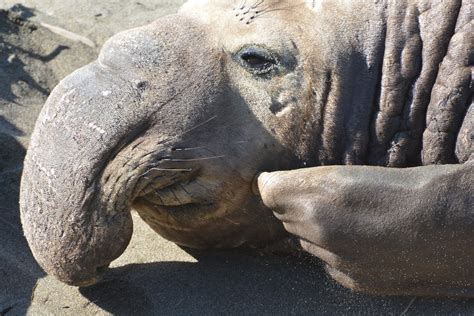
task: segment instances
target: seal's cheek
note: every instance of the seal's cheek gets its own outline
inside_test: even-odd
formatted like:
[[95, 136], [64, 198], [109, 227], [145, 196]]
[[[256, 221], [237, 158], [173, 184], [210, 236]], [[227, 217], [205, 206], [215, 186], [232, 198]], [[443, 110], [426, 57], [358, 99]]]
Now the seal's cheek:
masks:
[[304, 90], [303, 75], [299, 73], [291, 73], [278, 80], [278, 89], [272, 92], [272, 102], [270, 106], [271, 113], [275, 115], [279, 118], [286, 118], [296, 111], [301, 110], [302, 104], [304, 99], [304, 95], [302, 94], [302, 90]]

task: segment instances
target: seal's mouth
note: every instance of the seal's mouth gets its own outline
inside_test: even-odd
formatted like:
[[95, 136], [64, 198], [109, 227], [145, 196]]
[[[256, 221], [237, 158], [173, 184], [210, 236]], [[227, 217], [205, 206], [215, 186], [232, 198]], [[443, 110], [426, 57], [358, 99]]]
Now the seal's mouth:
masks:
[[[103, 177], [108, 184], [107, 191], [113, 191], [112, 198], [121, 198], [116, 192], [123, 192], [121, 200], [127, 200], [126, 207], [135, 210], [146, 223], [162, 237], [183, 246], [194, 248], [234, 248], [249, 242], [257, 244], [274, 238], [282, 232], [281, 225], [263, 205], [260, 198], [252, 193], [252, 168], [257, 174], [259, 167], [243, 163], [233, 157], [228, 157], [224, 148], [204, 146], [186, 141], [182, 142], [168, 137], [140, 137], [125, 147], [107, 169], [113, 175]], [[177, 144], [186, 149], [175, 150]], [[122, 190], [116, 188], [122, 186]]]
[[135, 190], [136, 194], [132, 204], [137, 211], [142, 214], [141, 210], [144, 206], [148, 209], [153, 209], [154, 217], [160, 219], [161, 224], [167, 223], [171, 217], [178, 221], [179, 219], [186, 220], [192, 216], [201, 218], [207, 214], [212, 212], [217, 202], [215, 188], [211, 181], [202, 176], [201, 169], [197, 167], [189, 168], [166, 168], [151, 167], [138, 181]]
[[148, 225], [163, 237], [183, 246], [195, 248], [230, 248], [240, 246], [249, 239], [253, 239], [247, 235], [253, 234], [253, 220], [258, 202], [252, 199], [251, 188], [251, 183], [246, 181], [235, 171], [217, 160], [211, 163], [163, 164], [158, 167], [149, 168], [145, 175], [137, 181], [137, 193], [132, 203], [132, 207]]
[[176, 207], [199, 204], [211, 204], [214, 200], [209, 197], [208, 188], [197, 179], [194, 179], [190, 181], [178, 181], [168, 186], [152, 190], [142, 197], [155, 205], [166, 207]]
[[206, 211], [210, 211], [213, 207], [216, 201], [209, 189], [207, 185], [198, 178], [181, 181], [177, 181], [165, 187], [156, 188], [147, 190], [146, 194], [140, 196], [135, 200], [134, 204], [143, 203], [153, 206], [157, 213], [161, 213], [161, 215], [166, 216], [170, 213], [172, 213], [174, 217], [179, 217], [180, 215], [188, 217], [191, 213], [195, 216], [202, 216]]

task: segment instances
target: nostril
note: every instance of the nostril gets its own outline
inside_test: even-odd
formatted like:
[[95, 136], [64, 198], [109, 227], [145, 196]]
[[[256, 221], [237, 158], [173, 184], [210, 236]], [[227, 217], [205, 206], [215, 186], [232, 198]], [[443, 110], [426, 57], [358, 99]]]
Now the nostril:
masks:
[[146, 81], [138, 81], [134, 83], [136, 84], [135, 85], [137, 89], [142, 91], [146, 89], [148, 85], [148, 82]]

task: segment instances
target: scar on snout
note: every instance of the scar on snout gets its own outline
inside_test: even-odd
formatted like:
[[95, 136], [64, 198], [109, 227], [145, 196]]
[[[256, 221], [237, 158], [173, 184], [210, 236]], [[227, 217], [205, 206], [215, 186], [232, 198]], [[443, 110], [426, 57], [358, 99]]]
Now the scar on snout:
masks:
[[101, 134], [105, 134], [106, 132], [106, 131], [95, 124], [91, 122], [87, 125], [91, 128], [95, 130]]

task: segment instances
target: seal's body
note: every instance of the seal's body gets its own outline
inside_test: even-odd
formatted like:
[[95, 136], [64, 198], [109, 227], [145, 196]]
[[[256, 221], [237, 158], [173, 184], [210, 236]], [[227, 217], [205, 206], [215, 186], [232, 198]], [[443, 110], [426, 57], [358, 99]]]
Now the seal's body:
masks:
[[[296, 218], [275, 216], [270, 208], [282, 208], [279, 202], [267, 200], [268, 192], [261, 188], [263, 200], [252, 192], [252, 182], [258, 173], [330, 165], [347, 165], [338, 171], [342, 185], [325, 195], [343, 210], [349, 210], [355, 220], [365, 218], [355, 195], [363, 187], [375, 200], [369, 209], [371, 214], [391, 210], [404, 195], [392, 188], [400, 184], [406, 171], [379, 167], [418, 167], [415, 179], [406, 182], [407, 190], [421, 195], [395, 207], [399, 215], [424, 210], [436, 217], [403, 217], [410, 223], [382, 226], [395, 237], [405, 227], [425, 227], [419, 220], [436, 221], [437, 225], [451, 227], [434, 235], [424, 235], [414, 228], [406, 233], [433, 238], [457, 231], [449, 214], [463, 214], [463, 223], [469, 226], [473, 219], [467, 214], [473, 191], [467, 179], [471, 179], [473, 120], [472, 95], [473, 23], [469, 3], [458, 1], [307, 1], [268, 0], [256, 1], [192, 0], [178, 14], [161, 19], [152, 24], [118, 34], [105, 44], [97, 61], [77, 71], [62, 81], [50, 96], [38, 120], [26, 158], [21, 191], [21, 208], [24, 231], [35, 257], [45, 270], [68, 284], [87, 285], [96, 282], [98, 273], [125, 250], [132, 232], [130, 208], [134, 208], [153, 229], [168, 239], [190, 247], [236, 247], [241, 245], [266, 243], [288, 236], [285, 228], [298, 237], [317, 243], [313, 233], [325, 223], [308, 215], [324, 204], [320, 201], [304, 204], [307, 221], [295, 210]], [[300, 191], [288, 195], [280, 189], [294, 183], [276, 177], [267, 190], [280, 192], [282, 199], [311, 201], [314, 185], [294, 184]], [[378, 235], [364, 234], [364, 225], [359, 225], [361, 251], [371, 251], [369, 246]], [[457, 196], [436, 187], [434, 178], [453, 183]], [[370, 165], [363, 172], [374, 177], [352, 177], [351, 165]], [[334, 212], [330, 223], [349, 223], [345, 213]], [[448, 168], [423, 167], [436, 164], [457, 164], [465, 169], [455, 172]], [[451, 243], [473, 242], [472, 229]], [[459, 268], [472, 280], [472, 268], [461, 261]], [[419, 248], [400, 244], [398, 250], [414, 254]], [[288, 228], [288, 222], [307, 223], [305, 228]], [[470, 248], [462, 248], [469, 261], [474, 257]], [[305, 173], [324, 181], [313, 168]], [[345, 231], [342, 225], [330, 230], [334, 235]], [[462, 213], [448, 212], [452, 206]], [[468, 177], [455, 181], [464, 172]], [[308, 250], [323, 259], [322, 253]], [[367, 221], [367, 232], [374, 231]]]

